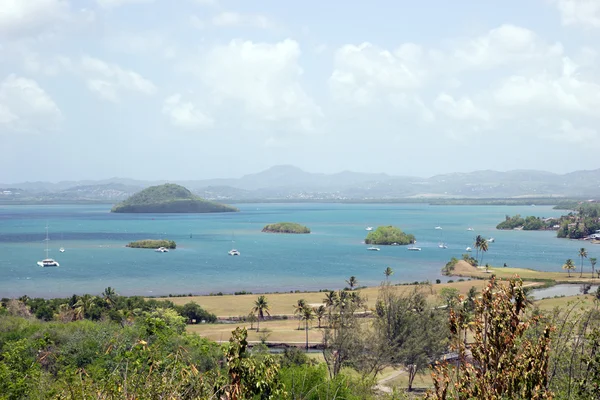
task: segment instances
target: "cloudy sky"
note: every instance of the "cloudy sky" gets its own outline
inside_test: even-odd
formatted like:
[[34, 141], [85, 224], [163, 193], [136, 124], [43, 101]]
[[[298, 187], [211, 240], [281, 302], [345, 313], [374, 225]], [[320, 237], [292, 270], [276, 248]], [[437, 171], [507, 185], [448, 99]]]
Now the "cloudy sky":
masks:
[[322, 1], [244, 0], [0, 0], [0, 182], [31, 180], [101, 179], [115, 176], [148, 179], [193, 179], [240, 176], [280, 164], [291, 164], [312, 172], [338, 172], [344, 170], [425, 176], [454, 171], [532, 169], [563, 172], [600, 168], [600, 0], [421, 0]]

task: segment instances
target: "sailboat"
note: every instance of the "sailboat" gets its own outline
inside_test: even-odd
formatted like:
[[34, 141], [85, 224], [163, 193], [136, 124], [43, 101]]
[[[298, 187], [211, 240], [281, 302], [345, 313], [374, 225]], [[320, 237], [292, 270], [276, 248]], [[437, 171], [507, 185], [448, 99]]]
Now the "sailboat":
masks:
[[237, 256], [241, 255], [239, 251], [236, 249], [235, 248], [235, 243], [234, 238], [232, 233], [232, 249], [227, 253], [231, 256]]
[[37, 264], [41, 267], [59, 267], [60, 264], [56, 261], [48, 256], [49, 250], [49, 239], [48, 226], [46, 226], [46, 240], [45, 238], [46, 245], [45, 254], [46, 252], [46, 257], [42, 261], [38, 261]]
[[444, 233], [440, 232], [440, 243], [438, 245], [439, 248], [443, 249], [447, 249], [447, 245], [446, 244], [443, 240], [443, 234]]
[[[59, 249], [59, 252], [64, 253], [65, 251], [65, 249], [62, 245]], [[61, 243], [62, 243], [64, 238], [63, 234], [61, 234]]]

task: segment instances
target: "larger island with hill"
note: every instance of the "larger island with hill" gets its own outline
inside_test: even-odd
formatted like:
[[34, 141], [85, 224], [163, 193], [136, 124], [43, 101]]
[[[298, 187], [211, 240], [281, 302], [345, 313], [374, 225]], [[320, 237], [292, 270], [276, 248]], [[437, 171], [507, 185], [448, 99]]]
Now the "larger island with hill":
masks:
[[413, 234], [408, 234], [404, 232], [398, 228], [393, 226], [379, 226], [375, 231], [369, 232], [365, 240], [365, 244], [386, 245], [406, 245], [411, 244], [415, 242], [415, 238]]
[[227, 212], [234, 212], [239, 211], [237, 208], [204, 199], [191, 193], [187, 188], [176, 184], [162, 184], [164, 185], [153, 186], [136, 193], [112, 208], [110, 212], [119, 213], [204, 213]]

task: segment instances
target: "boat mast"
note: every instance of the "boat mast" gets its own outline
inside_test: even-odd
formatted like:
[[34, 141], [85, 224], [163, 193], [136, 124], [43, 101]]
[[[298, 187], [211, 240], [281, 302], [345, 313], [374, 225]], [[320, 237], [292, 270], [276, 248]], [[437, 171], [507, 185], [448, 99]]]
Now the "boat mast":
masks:
[[46, 253], [46, 257], [44, 258], [48, 259], [49, 257], [49, 240], [48, 225], [46, 225], [46, 240], [45, 238], [46, 243], [46, 247], [45, 251]]

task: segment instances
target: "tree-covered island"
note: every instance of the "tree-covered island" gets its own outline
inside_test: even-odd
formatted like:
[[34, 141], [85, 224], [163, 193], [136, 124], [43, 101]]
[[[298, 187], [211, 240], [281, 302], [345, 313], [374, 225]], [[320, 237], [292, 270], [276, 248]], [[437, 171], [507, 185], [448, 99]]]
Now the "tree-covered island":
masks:
[[369, 232], [365, 240], [365, 244], [388, 245], [407, 245], [415, 242], [415, 238], [414, 235], [405, 233], [397, 227], [391, 226], [380, 226], [374, 231]]
[[169, 249], [175, 249], [176, 245], [175, 241], [169, 240], [159, 240], [145, 239], [147, 240], [142, 240], [131, 242], [125, 246], [127, 247], [134, 248], [156, 249], [162, 247]]
[[164, 184], [147, 188], [133, 195], [124, 201], [114, 206], [110, 211], [116, 213], [203, 213], [226, 212], [234, 212], [239, 211], [237, 208], [222, 204], [206, 200], [193, 194], [185, 187], [175, 184]]
[[309, 228], [305, 226], [301, 225], [297, 223], [285, 222], [281, 222], [279, 223], [269, 224], [265, 226], [261, 232], [274, 233], [299, 234], [308, 234], [311, 232]]

